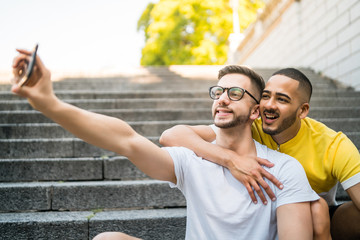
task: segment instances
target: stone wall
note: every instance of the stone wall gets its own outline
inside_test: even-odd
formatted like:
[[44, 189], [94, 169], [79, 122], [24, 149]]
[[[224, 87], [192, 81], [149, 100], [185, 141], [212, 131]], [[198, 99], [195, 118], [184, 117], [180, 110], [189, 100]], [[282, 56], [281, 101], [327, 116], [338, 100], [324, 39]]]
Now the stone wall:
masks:
[[338, 80], [348, 86], [360, 89], [360, 1], [356, 0], [303, 0], [299, 1], [289, 0], [272, 0], [268, 2], [268, 6], [259, 17], [257, 22], [250, 27], [245, 33], [245, 37], [238, 49], [235, 59], [237, 59], [236, 63], [249, 65], [253, 67], [309, 67], [331, 78]]

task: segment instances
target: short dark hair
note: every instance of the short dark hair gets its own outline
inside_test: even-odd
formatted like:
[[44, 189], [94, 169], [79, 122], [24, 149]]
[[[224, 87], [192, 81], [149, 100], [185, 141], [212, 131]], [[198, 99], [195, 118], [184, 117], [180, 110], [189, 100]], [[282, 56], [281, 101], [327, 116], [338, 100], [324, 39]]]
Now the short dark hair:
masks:
[[299, 88], [300, 88], [305, 92], [307, 101], [309, 102], [312, 94], [312, 85], [310, 81], [306, 76], [306, 75], [301, 72], [300, 70], [293, 68], [285, 68], [280, 70], [279, 70], [272, 74], [272, 76], [277, 75], [282, 75], [290, 78], [299, 82]]
[[250, 78], [251, 82], [251, 83], [258, 91], [259, 96], [260, 98], [263, 90], [264, 90], [265, 84], [264, 80], [261, 76], [251, 69], [245, 66], [235, 65], [229, 65], [219, 70], [218, 76], [218, 80], [219, 80], [224, 76], [228, 74], [236, 73], [237, 74], [242, 74]]

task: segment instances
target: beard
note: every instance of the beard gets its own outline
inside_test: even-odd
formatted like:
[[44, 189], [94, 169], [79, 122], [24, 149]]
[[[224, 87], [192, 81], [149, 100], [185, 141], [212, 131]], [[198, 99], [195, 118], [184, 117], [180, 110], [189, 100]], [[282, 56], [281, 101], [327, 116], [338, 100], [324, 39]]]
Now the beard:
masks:
[[219, 122], [221, 123], [214, 122], [215, 126], [221, 128], [225, 129], [228, 128], [236, 127], [236, 126], [244, 124], [248, 122], [250, 117], [251, 111], [250, 109], [249, 112], [247, 115], [240, 115], [238, 116], [234, 114], [234, 118], [230, 121], [226, 122]]
[[264, 125], [262, 125], [262, 126], [264, 133], [271, 135], [276, 135], [282, 132], [292, 126], [295, 122], [297, 117], [296, 116], [296, 112], [294, 112], [294, 113], [280, 122], [278, 128], [274, 129], [273, 130], [264, 128]]

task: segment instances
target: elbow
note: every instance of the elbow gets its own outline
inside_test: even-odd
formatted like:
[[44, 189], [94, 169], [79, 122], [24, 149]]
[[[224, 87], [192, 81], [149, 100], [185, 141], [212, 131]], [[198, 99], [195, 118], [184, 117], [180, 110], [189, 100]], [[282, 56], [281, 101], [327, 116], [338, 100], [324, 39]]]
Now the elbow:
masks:
[[169, 129], [168, 129], [164, 131], [161, 135], [159, 139], [159, 143], [164, 146], [168, 146], [167, 144], [169, 141]]
[[176, 132], [179, 127], [182, 128], [179, 126], [175, 126], [171, 128], [164, 131], [161, 135], [159, 141], [160, 144], [164, 146], [175, 146], [176, 144], [176, 140], [175, 142], [176, 136]]

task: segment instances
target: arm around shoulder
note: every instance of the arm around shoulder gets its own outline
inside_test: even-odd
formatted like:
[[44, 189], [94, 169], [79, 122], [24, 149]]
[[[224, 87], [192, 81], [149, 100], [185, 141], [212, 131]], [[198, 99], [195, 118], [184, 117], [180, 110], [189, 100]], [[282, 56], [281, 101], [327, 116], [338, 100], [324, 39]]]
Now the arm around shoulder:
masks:
[[210, 161], [228, 168], [230, 168], [232, 163], [231, 161], [235, 153], [232, 151], [211, 143], [213, 141], [216, 139], [216, 134], [210, 126], [200, 125], [195, 126], [181, 125], [177, 125], [163, 132], [160, 138], [160, 144], [167, 146], [180, 146], [185, 147], [192, 150], [199, 156]]
[[173, 127], [164, 131], [161, 136], [159, 141], [161, 145], [168, 146], [182, 146], [191, 149], [192, 146], [194, 146], [193, 143], [197, 143], [203, 141], [207, 142], [211, 142], [215, 140], [216, 136], [214, 132], [210, 126], [202, 125], [193, 126], [185, 125], [177, 125]]

